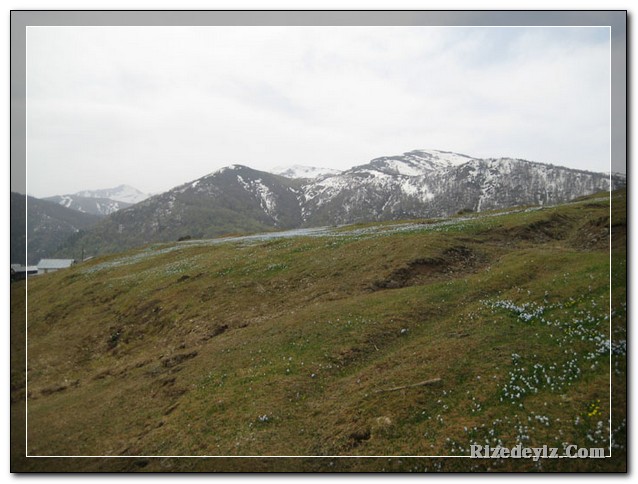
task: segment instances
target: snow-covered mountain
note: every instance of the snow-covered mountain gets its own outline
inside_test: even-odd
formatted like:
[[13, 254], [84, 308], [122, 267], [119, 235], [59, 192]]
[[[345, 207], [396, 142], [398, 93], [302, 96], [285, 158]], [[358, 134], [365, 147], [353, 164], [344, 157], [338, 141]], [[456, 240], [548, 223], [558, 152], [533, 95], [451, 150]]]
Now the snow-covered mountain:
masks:
[[300, 165], [294, 165], [287, 167], [278, 167], [273, 169], [271, 173], [294, 179], [316, 179], [322, 177], [336, 175], [342, 172], [339, 170], [328, 168], [324, 168]]
[[426, 150], [422, 149], [408, 152], [398, 156], [390, 156], [377, 158], [372, 160], [368, 164], [353, 168], [352, 170], [372, 170], [390, 175], [416, 176], [429, 174], [433, 171], [460, 165], [476, 159], [466, 155], [438, 150]]
[[[387, 156], [374, 159], [367, 164], [357, 168], [370, 167], [376, 171], [392, 175], [404, 175], [411, 176], [428, 174], [432, 170], [459, 165], [475, 159], [466, 155], [446, 151], [421, 149], [412, 151], [399, 156]], [[340, 175], [345, 171], [329, 168], [324, 168], [301, 165], [294, 165], [289, 167], [278, 167], [273, 169], [272, 173], [295, 179], [317, 179]]]
[[94, 190], [87, 190], [78, 192], [74, 194], [60, 195], [45, 198], [45, 200], [51, 201], [59, 204], [65, 207], [82, 212], [96, 215], [105, 216], [144, 200], [150, 197], [133, 187], [126, 185], [121, 185], [114, 188]]
[[118, 210], [131, 206], [132, 204], [107, 198], [87, 197], [74, 194], [72, 195], [63, 195], [48, 197], [44, 199], [58, 204], [70, 209], [85, 213], [103, 216], [109, 215]]
[[626, 176], [595, 173], [512, 158], [481, 159], [455, 153], [435, 150], [415, 150], [396, 156], [381, 157], [339, 173], [309, 177], [307, 171], [296, 171], [301, 177], [291, 178], [260, 171], [241, 165], [232, 165], [116, 212], [87, 232], [87, 247], [92, 244], [95, 251], [118, 248], [122, 249], [149, 242], [168, 241], [188, 236], [202, 238], [231, 233], [385, 220], [448, 216], [462, 210], [481, 211], [520, 205], [544, 205], [561, 203], [577, 197], [620, 187], [626, 183]]
[[87, 190], [78, 192], [74, 195], [82, 197], [93, 198], [98, 198], [109, 199], [130, 204], [136, 204], [148, 198], [148, 195], [128, 185], [120, 185], [119, 187], [94, 190]]
[[[305, 184], [302, 188], [302, 211], [304, 220], [314, 224], [329, 223], [348, 223], [373, 220], [446, 216], [453, 214], [460, 210], [481, 211], [525, 204], [545, 205], [559, 203], [602, 190], [610, 190], [610, 175], [589, 172], [512, 158], [480, 159], [453, 153], [431, 150], [416, 150], [397, 156], [377, 158], [367, 164], [355, 167], [340, 174]], [[612, 189], [625, 183], [624, 175], [612, 175]]]

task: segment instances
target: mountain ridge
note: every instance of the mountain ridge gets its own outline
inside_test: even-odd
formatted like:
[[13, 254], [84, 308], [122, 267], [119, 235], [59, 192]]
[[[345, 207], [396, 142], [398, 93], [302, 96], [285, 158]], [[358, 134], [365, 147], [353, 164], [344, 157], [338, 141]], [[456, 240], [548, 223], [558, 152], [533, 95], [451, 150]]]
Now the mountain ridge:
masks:
[[88, 213], [100, 216], [106, 216], [124, 208], [131, 206], [133, 204], [106, 198], [80, 196], [76, 194], [70, 195], [58, 195], [44, 198], [43, 200], [51, 201], [67, 208], [81, 212]]
[[77, 211], [102, 216], [106, 216], [147, 199], [149, 195], [143, 193], [130, 185], [123, 184], [116, 187], [96, 190], [83, 190], [72, 194], [58, 195], [43, 198], [43, 200], [47, 200]]
[[73, 195], [90, 198], [104, 198], [126, 203], [131, 204], [139, 203], [150, 196], [131, 186], [126, 184], [123, 184], [113, 188], [79, 191]]
[[236, 233], [244, 233], [317, 226], [389, 220], [448, 216], [460, 211], [483, 211], [518, 205], [549, 205], [568, 201], [576, 197], [620, 187], [627, 181], [622, 175], [608, 175], [512, 158], [474, 158], [466, 155], [436, 150], [412, 150], [401, 155], [380, 157], [342, 172], [313, 178], [291, 178], [254, 169], [244, 165], [230, 165], [114, 213], [63, 249], [61, 255], [68, 255], [78, 251], [79, 244], [97, 253], [110, 252], [153, 242], [165, 242], [184, 237], [207, 238]]
[[343, 172], [336, 169], [302, 165], [295, 164], [287, 167], [276, 167], [269, 171], [274, 174], [284, 176], [288, 178], [303, 178], [316, 179], [316, 178], [335, 175]]

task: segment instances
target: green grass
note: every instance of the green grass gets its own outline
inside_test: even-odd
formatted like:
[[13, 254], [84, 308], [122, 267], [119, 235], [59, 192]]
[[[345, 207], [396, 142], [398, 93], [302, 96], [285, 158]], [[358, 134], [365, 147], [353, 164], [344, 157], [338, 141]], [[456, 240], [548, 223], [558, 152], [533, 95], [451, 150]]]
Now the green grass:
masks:
[[[599, 195], [562, 206], [455, 217], [449, 220], [345, 227], [325, 236], [246, 242], [161, 244], [98, 259], [28, 281], [28, 390], [20, 366], [24, 358], [24, 283], [12, 284], [12, 420], [18, 430], [24, 421], [24, 395], [28, 395], [28, 450], [30, 455], [122, 455], [367, 456], [468, 455], [471, 443], [562, 447], [564, 442], [589, 447], [609, 447], [609, 352], [600, 346], [609, 333], [609, 250], [604, 221], [609, 215], [609, 201]], [[612, 292], [613, 458], [601, 460], [499, 460], [389, 458], [375, 459], [221, 460], [162, 459], [97, 461], [13, 460], [21, 469], [138, 470], [318, 470], [466, 471], [471, 470], [587, 470], [618, 471], [626, 469], [626, 350], [626, 193], [615, 191], [612, 207]], [[385, 391], [439, 377], [437, 384]]]

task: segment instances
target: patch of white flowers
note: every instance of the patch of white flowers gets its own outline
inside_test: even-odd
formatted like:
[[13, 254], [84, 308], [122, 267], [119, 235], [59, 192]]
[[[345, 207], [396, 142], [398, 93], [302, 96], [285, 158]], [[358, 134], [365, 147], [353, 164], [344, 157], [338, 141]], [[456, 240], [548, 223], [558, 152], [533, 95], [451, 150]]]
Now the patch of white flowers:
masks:
[[609, 315], [601, 315], [595, 301], [590, 301], [591, 310], [571, 309], [572, 320], [551, 319], [543, 316], [551, 311], [572, 308], [578, 302], [571, 298], [565, 302], [551, 305], [540, 305], [534, 302], [518, 303], [508, 300], [483, 301], [484, 305], [495, 311], [504, 310], [510, 313], [521, 323], [536, 323], [553, 329], [548, 336], [557, 343], [559, 347], [566, 348], [563, 353], [567, 356], [564, 360], [547, 364], [537, 361], [536, 354], [527, 359], [516, 353], [512, 353], [511, 357], [513, 366], [508, 375], [508, 379], [502, 387], [500, 401], [508, 401], [516, 405], [525, 395], [536, 394], [542, 387], [554, 392], [563, 390], [565, 386], [570, 384], [582, 376], [583, 372], [597, 369], [597, 360], [610, 354], [619, 355], [626, 355], [626, 340], [610, 341], [609, 336], [600, 330], [606, 327]]
[[[471, 445], [512, 446], [517, 444], [530, 445], [542, 435], [544, 439], [548, 438], [547, 433], [552, 432], [556, 446], [565, 449], [572, 443], [566, 441], [571, 431], [576, 431], [572, 438], [577, 438], [579, 446], [624, 448], [626, 429], [626, 418], [611, 428], [611, 443], [609, 423], [604, 420], [597, 404], [585, 413], [563, 420], [547, 414], [524, 410], [522, 400], [527, 396], [537, 394], [542, 390], [558, 393], [588, 372], [595, 370], [611, 355], [617, 360], [626, 358], [627, 340], [624, 332], [612, 341], [607, 332], [610, 316], [602, 314], [607, 305], [586, 298], [571, 299], [551, 305], [547, 303], [547, 291], [542, 305], [533, 302], [517, 303], [507, 300], [483, 301], [483, 304], [494, 311], [508, 311], [518, 322], [547, 328], [545, 332], [538, 330], [541, 335], [563, 350], [560, 357], [551, 362], [544, 361], [535, 354], [511, 353], [512, 367], [504, 384], [499, 386], [501, 402], [510, 403], [523, 414], [506, 415], [489, 423], [462, 427], [466, 439], [446, 441], [451, 455], [469, 455]], [[481, 409], [480, 402], [468, 392], [471, 414], [475, 414]]]
[[485, 305], [493, 309], [504, 309], [513, 312], [521, 322], [529, 322], [536, 318], [540, 318], [546, 309], [544, 306], [540, 306], [533, 302], [525, 303], [521, 305], [518, 305], [508, 300], [499, 300], [495, 301], [482, 301]]

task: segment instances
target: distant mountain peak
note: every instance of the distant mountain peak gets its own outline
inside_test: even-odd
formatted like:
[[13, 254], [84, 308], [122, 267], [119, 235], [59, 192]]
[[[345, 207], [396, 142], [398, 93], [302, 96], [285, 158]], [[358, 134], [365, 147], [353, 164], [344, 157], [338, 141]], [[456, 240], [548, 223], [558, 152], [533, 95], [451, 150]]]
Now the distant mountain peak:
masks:
[[77, 196], [89, 198], [102, 198], [132, 204], [138, 203], [148, 198], [148, 195], [129, 185], [123, 184], [116, 187], [103, 189], [81, 191], [69, 196]]
[[90, 197], [75, 195], [64, 195], [48, 197], [44, 199], [58, 204], [64, 207], [81, 212], [101, 216], [107, 216], [117, 211], [131, 206], [133, 204], [106, 198]]
[[385, 156], [373, 159], [367, 164], [354, 167], [348, 172], [374, 171], [385, 175], [415, 177], [422, 176], [432, 172], [461, 165], [476, 159], [467, 155], [446, 151], [427, 149], [419, 149], [403, 153], [402, 155], [397, 155]]
[[106, 216], [147, 199], [149, 195], [143, 193], [130, 185], [123, 184], [113, 188], [93, 190], [85, 190], [72, 194], [60, 195], [44, 198], [47, 200], [58, 204], [64, 207], [81, 212], [101, 216]]
[[245, 165], [239, 164], [231, 164], [226, 166], [225, 166], [207, 174], [199, 179], [200, 180], [211, 177], [219, 175], [229, 171], [240, 171], [248, 169], [249, 171], [253, 169]]

